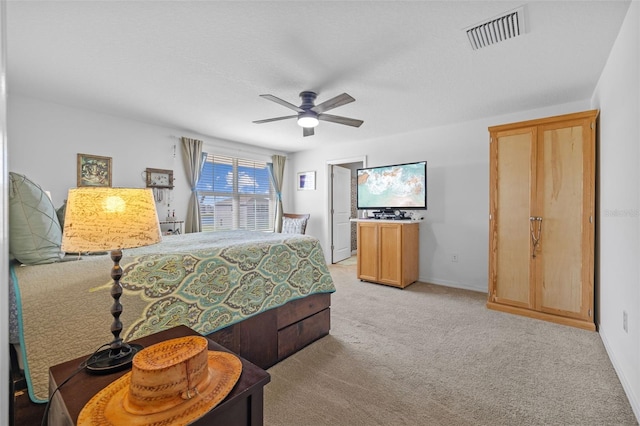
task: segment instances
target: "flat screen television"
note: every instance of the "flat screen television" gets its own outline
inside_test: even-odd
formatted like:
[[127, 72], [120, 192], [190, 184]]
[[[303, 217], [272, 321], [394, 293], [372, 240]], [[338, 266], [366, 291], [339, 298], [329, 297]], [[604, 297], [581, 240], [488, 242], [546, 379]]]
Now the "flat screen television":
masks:
[[416, 209], [427, 209], [427, 161], [374, 167], [357, 169], [357, 209], [372, 209], [384, 211]]

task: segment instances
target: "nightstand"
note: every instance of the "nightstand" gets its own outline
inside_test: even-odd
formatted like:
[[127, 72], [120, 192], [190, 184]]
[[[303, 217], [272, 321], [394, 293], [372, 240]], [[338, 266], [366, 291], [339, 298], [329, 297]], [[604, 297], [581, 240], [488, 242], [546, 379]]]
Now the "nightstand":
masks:
[[[209, 425], [223, 425], [227, 426], [241, 425], [259, 426], [263, 424], [263, 388], [270, 380], [269, 373], [246, 360], [240, 357], [243, 368], [240, 378], [232, 390], [224, 400], [203, 417], [191, 424], [200, 426]], [[53, 397], [48, 418], [48, 424], [58, 426], [75, 425], [80, 412], [87, 402], [99, 391], [131, 369], [107, 375], [92, 375], [84, 371], [79, 373], [59, 389]], [[50, 395], [56, 387], [74, 372], [86, 356], [51, 367], [49, 371], [49, 383]], [[146, 347], [165, 340], [191, 335], [200, 335], [186, 326], [179, 326], [169, 330], [151, 335], [131, 342], [140, 344]], [[209, 340], [209, 350], [232, 352], [218, 344]]]
[[171, 220], [167, 219], [159, 222], [163, 235], [183, 234], [184, 220]]

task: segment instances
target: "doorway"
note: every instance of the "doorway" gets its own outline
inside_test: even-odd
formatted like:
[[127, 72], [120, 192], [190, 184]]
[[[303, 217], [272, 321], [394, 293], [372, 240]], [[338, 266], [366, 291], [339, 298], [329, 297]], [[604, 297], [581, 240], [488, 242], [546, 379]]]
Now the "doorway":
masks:
[[349, 220], [358, 217], [356, 206], [356, 169], [366, 167], [366, 156], [360, 157], [329, 161], [327, 163], [329, 181], [328, 188], [328, 238], [330, 242], [331, 262], [333, 264], [346, 259], [355, 254], [357, 249], [356, 240], [356, 223]]

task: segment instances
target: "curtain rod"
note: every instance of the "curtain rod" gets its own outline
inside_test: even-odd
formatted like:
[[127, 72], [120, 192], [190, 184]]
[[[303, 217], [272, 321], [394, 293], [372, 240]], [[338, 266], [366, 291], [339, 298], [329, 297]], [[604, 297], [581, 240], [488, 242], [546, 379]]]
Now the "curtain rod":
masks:
[[[283, 152], [273, 151], [269, 151], [265, 149], [266, 152], [262, 152], [245, 149], [238, 148], [234, 147], [223, 146], [216, 146], [215, 142], [207, 142], [203, 137], [203, 144], [212, 146], [215, 148], [226, 149], [230, 151], [241, 152], [257, 155], [270, 156], [275, 154], [284, 156], [288, 158], [287, 154]], [[240, 142], [221, 140], [217, 140], [220, 142], [230, 144], [241, 144], [247, 146], [249, 146]], [[170, 135], [170, 137], [174, 139], [181, 140], [183, 136]]]

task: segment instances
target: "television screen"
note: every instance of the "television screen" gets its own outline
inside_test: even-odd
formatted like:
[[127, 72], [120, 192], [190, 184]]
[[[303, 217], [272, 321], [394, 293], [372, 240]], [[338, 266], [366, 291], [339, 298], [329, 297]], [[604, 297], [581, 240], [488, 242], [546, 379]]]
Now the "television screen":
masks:
[[382, 210], [405, 209], [427, 209], [426, 169], [427, 161], [357, 169], [357, 209], [378, 209]]

